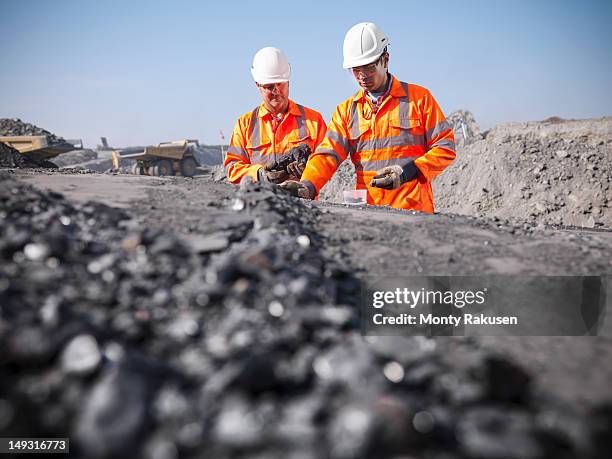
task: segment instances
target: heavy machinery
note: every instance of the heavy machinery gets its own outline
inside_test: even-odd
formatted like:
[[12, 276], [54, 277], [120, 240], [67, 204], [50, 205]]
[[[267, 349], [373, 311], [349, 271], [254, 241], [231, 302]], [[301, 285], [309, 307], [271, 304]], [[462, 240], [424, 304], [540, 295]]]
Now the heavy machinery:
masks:
[[136, 175], [170, 176], [178, 173], [189, 178], [195, 175], [199, 165], [194, 154], [194, 149], [199, 146], [198, 141], [193, 139], [185, 139], [177, 141], [161, 143], [155, 146], [129, 148], [113, 151], [112, 156], [113, 168], [119, 169], [121, 159], [135, 160], [132, 171]]
[[46, 160], [75, 149], [74, 145], [62, 140], [54, 142], [50, 141], [48, 136], [44, 135], [29, 135], [27, 136], [0, 136], [0, 142], [8, 145], [17, 150], [21, 153], [35, 160]]

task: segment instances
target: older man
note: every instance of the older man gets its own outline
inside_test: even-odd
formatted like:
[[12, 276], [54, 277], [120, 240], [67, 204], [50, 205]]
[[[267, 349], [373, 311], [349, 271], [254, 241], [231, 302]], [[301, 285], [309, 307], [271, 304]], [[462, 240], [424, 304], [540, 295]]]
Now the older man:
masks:
[[346, 34], [343, 49], [344, 61], [343, 66], [351, 71], [361, 89], [355, 95], [338, 105], [329, 125], [326, 137], [308, 161], [300, 182], [289, 181], [283, 185], [293, 193], [304, 198], [314, 198], [344, 160], [350, 155], [356, 170], [356, 189], [367, 189], [367, 203], [377, 205], [388, 205], [396, 208], [411, 209], [432, 213], [434, 209], [432, 182], [455, 158], [454, 135], [452, 129], [431, 93], [421, 86], [402, 82], [388, 72], [389, 54], [387, 48], [389, 40], [382, 30], [372, 23], [361, 23], [352, 27]]
[[307, 107], [298, 104], [289, 98], [290, 65], [284, 53], [277, 48], [267, 47], [258, 51], [254, 57], [251, 72], [262, 98], [262, 103], [253, 110], [241, 116], [237, 121], [230, 141], [230, 145], [224, 163], [228, 179], [233, 183], [239, 183], [246, 177], [261, 182], [270, 182], [278, 184], [288, 179], [299, 180], [305, 166], [295, 161], [284, 170], [274, 170], [272, 166], [283, 153], [297, 146], [307, 144], [313, 152], [325, 136], [326, 126], [320, 113]]

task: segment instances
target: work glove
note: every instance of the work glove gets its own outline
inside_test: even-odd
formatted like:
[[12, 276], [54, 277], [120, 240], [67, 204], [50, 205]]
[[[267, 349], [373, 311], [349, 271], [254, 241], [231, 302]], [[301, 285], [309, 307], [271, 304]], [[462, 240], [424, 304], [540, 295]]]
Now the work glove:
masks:
[[305, 169], [306, 163], [301, 163], [297, 161], [294, 161], [287, 165], [287, 169], [290, 175], [290, 180], [292, 180], [299, 181]]
[[398, 165], [388, 166], [377, 171], [376, 174], [370, 183], [370, 187], [376, 187], [389, 190], [398, 188], [403, 184], [417, 177], [418, 173], [418, 169], [412, 159], [406, 166], [402, 167]]
[[280, 184], [286, 180], [290, 179], [290, 175], [284, 170], [272, 170], [268, 169], [272, 166], [265, 166], [264, 168], [260, 168], [258, 172], [258, 179], [260, 183], [269, 183]]
[[291, 195], [295, 197], [299, 197], [305, 199], [314, 199], [315, 195], [315, 191], [311, 184], [299, 181], [293, 180], [288, 180], [280, 184], [280, 187]]

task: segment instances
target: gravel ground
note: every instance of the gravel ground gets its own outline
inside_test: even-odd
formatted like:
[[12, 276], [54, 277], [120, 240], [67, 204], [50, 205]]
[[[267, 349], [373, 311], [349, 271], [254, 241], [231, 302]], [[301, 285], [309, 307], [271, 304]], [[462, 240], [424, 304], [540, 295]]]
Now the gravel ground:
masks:
[[[600, 458], [612, 455], [608, 433], [612, 427], [611, 368], [612, 341], [609, 337], [545, 338], [363, 338], [359, 333], [358, 294], [365, 275], [504, 273], [553, 274], [612, 274], [612, 240], [610, 231], [557, 230], [527, 223], [452, 215], [425, 215], [375, 208], [356, 209], [338, 205], [306, 202], [285, 196], [272, 187], [248, 186], [242, 189], [203, 177], [195, 179], [11, 171], [0, 174], [0, 436], [70, 436], [72, 457], [353, 458]], [[94, 203], [89, 182], [109, 191]], [[49, 190], [63, 190], [70, 199]]]

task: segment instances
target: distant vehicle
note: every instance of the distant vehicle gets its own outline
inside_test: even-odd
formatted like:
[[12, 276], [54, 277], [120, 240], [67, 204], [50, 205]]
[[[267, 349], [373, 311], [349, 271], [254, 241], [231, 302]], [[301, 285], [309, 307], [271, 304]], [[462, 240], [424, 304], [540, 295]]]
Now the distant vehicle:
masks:
[[108, 146], [107, 138], [105, 137], [101, 137], [101, 145], [98, 145], [98, 149], [100, 150], [104, 149], [105, 150], [112, 150], [112, 148]]
[[113, 168], [119, 169], [121, 159], [127, 159], [136, 161], [132, 168], [132, 172], [137, 175], [168, 176], [179, 174], [187, 177], [191, 177], [195, 175], [199, 166], [194, 154], [194, 149], [200, 145], [197, 140], [189, 139], [185, 139], [171, 142], [165, 142], [161, 143], [156, 146], [138, 147], [132, 147], [113, 151], [112, 156]]
[[96, 151], [101, 152], [125, 151], [129, 150], [138, 151], [144, 151], [145, 146], [118, 147], [109, 145], [107, 137], [100, 137], [101, 143], [96, 145]]

